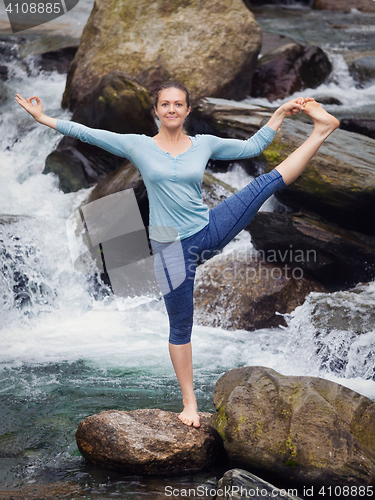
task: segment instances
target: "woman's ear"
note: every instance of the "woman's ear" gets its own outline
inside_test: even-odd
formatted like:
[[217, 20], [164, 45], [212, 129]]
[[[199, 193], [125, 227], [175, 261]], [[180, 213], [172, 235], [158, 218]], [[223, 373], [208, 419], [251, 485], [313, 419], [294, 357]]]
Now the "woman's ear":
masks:
[[156, 108], [154, 105], [154, 112], [157, 119], [159, 119]]
[[191, 110], [191, 106], [189, 106], [188, 110], [187, 108], [187, 112], [186, 116], [188, 116], [189, 115]]

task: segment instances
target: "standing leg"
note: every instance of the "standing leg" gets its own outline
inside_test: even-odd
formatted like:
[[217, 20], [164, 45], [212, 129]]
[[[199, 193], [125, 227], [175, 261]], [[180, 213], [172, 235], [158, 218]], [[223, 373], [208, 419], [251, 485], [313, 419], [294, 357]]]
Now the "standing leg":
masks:
[[193, 373], [192, 348], [190, 340], [193, 323], [193, 292], [197, 255], [195, 250], [199, 247], [195, 244], [199, 242], [203, 230], [181, 241], [181, 245], [169, 245], [152, 241], [153, 250], [159, 253], [155, 258], [155, 272], [159, 285], [162, 290], [164, 300], [168, 314], [170, 326], [169, 345], [169, 351], [172, 363], [181, 389], [184, 409], [177, 417], [185, 424], [196, 427], [200, 427], [200, 420], [197, 410], [197, 404], [193, 388]]
[[191, 342], [190, 341], [186, 344], [176, 345], [169, 342], [169, 352], [181, 390], [183, 399], [183, 404], [184, 408], [178, 417], [181, 421], [187, 425], [196, 427], [200, 427], [200, 419], [197, 410], [197, 403], [193, 388], [193, 373], [192, 350]]

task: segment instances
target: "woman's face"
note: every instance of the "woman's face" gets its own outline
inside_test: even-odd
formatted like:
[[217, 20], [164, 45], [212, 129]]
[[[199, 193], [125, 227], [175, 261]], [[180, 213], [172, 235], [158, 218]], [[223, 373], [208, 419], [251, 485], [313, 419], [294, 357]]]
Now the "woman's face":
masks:
[[169, 128], [176, 128], [182, 125], [186, 117], [190, 112], [191, 107], [187, 107], [185, 91], [175, 88], [167, 88], [169, 89], [164, 89], [160, 92], [158, 102], [157, 108], [155, 108], [155, 112], [163, 125]]

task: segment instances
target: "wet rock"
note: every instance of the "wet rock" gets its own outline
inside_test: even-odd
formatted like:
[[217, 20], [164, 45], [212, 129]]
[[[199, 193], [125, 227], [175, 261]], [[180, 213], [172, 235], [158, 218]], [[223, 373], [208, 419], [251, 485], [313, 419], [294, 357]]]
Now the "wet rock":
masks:
[[203, 177], [202, 188], [202, 197], [203, 201], [210, 209], [215, 207], [219, 203], [234, 193], [236, 189], [215, 177], [207, 172], [205, 172]]
[[37, 484], [27, 485], [17, 489], [0, 490], [0, 499], [7, 500], [54, 500], [68, 498], [66, 499], [84, 496], [84, 491], [79, 484], [70, 481], [68, 482], [58, 482], [47, 484]]
[[213, 398], [217, 413], [210, 420], [221, 436], [231, 465], [249, 470], [264, 470], [276, 478], [281, 477], [290, 484], [327, 485], [373, 485], [375, 480], [375, 403], [366, 397], [336, 383], [316, 377], [298, 376], [284, 376], [269, 368], [254, 366], [230, 370], [217, 381]]
[[127, 161], [115, 171], [108, 174], [104, 179], [100, 180], [83, 204], [87, 204], [114, 193], [128, 189], [133, 189], [140, 211], [144, 225], [148, 227], [149, 221], [149, 205], [146, 188], [139, 172], [131, 162]]
[[194, 301], [195, 321], [200, 324], [208, 326], [220, 327], [228, 330], [243, 329], [250, 331], [262, 328], [275, 327], [279, 325], [286, 325], [284, 318], [275, 312], [282, 314], [292, 312], [296, 307], [304, 302], [306, 296], [312, 291], [326, 291], [324, 287], [299, 271], [295, 272], [290, 266], [267, 262], [260, 255], [250, 249], [240, 251], [234, 251], [228, 254], [220, 254], [210, 258], [207, 254], [203, 257], [209, 260], [197, 268], [194, 293]]
[[[258, 500], [261, 498], [274, 498], [278, 500], [300, 500], [300, 498], [290, 493], [285, 489], [280, 489], [259, 477], [243, 469], [232, 469], [227, 471], [219, 481], [217, 487], [218, 493], [215, 497], [215, 500], [220, 500], [224, 498], [227, 500]], [[293, 493], [297, 491], [297, 489], [292, 489]], [[224, 497], [225, 492], [228, 492], [228, 495]], [[224, 493], [222, 495], [220, 490]]]
[[[326, 220], [346, 229], [373, 235], [375, 230], [375, 169], [373, 159], [375, 152], [375, 145], [372, 139], [339, 129], [334, 132], [322, 145], [300, 177], [290, 185], [276, 192], [275, 198], [298, 211], [302, 209], [318, 214]], [[235, 104], [223, 99], [206, 98], [201, 100], [198, 106], [192, 111], [189, 126], [190, 133], [208, 133], [222, 137], [246, 139], [256, 132], [262, 125], [266, 124], [272, 113], [268, 108], [241, 103]], [[263, 168], [269, 171], [280, 163], [309, 137], [312, 131], [311, 123], [305, 123], [306, 117], [301, 115], [301, 119], [285, 119], [274, 140], [261, 156], [250, 161], [255, 162], [263, 162]]]
[[234, 0], [229, 3], [223, 0], [187, 2], [183, 0], [160, 0], [153, 2], [142, 0], [135, 3], [129, 0], [120, 3], [116, 0], [111, 0], [104, 3], [96, 3], [82, 34], [80, 46], [68, 74], [62, 105], [73, 111], [80, 100], [88, 94], [92, 86], [106, 73], [119, 70], [134, 78], [152, 94], [162, 81], [174, 78], [184, 83], [195, 98], [207, 95], [225, 96], [229, 98], [241, 99], [250, 94], [251, 82], [261, 44], [261, 29], [254, 17], [241, 0]]
[[299, 338], [303, 337], [303, 346], [311, 352], [315, 352], [313, 364], [326, 372], [335, 374], [339, 377], [352, 378], [360, 378], [366, 380], [375, 380], [374, 355], [372, 341], [375, 318], [375, 311], [374, 307], [375, 295], [374, 283], [361, 283], [349, 290], [342, 290], [327, 294], [321, 293], [311, 294], [303, 306], [303, 322], [296, 329], [295, 318], [291, 319], [291, 328], [295, 337], [296, 345], [300, 344]]
[[216, 432], [211, 427], [209, 421], [212, 414], [200, 412], [201, 426], [197, 428], [187, 426], [178, 419], [178, 414], [157, 409], [140, 409], [132, 411], [117, 411], [113, 410], [105, 411], [87, 418], [80, 423], [76, 433], [76, 439], [79, 450], [84, 457], [92, 463], [106, 467], [121, 469], [127, 474], [149, 474], [168, 475], [199, 471], [214, 464], [223, 454], [222, 443]]
[[352, 9], [356, 9], [363, 12], [367, 12], [371, 13], [375, 12], [375, 3], [371, 0], [313, 0], [312, 7], [319, 10], [334, 10], [347, 12], [349, 13]]
[[262, 33], [262, 44], [260, 54], [262, 55], [266, 54], [287, 44], [296, 42], [292, 39], [280, 34], [274, 33], [268, 33], [264, 31]]
[[340, 121], [340, 128], [344, 130], [361, 134], [371, 138], [375, 140], [375, 120], [369, 119], [357, 119], [347, 118]]
[[3, 65], [0, 65], [0, 81], [6, 81], [8, 77], [8, 70], [7, 66]]
[[342, 102], [336, 98], [331, 96], [330, 96], [318, 95], [320, 96], [315, 96], [314, 99], [321, 104], [326, 105], [342, 105]]
[[258, 131], [269, 119], [272, 115], [272, 111], [268, 108], [242, 102], [238, 103], [229, 100], [218, 98], [205, 98], [200, 100], [192, 110], [187, 119], [186, 126], [190, 134], [213, 134], [221, 137], [246, 139]]
[[[375, 167], [372, 159], [375, 152], [375, 145], [372, 139], [339, 129], [332, 133], [313, 157], [304, 171], [294, 182], [276, 193], [275, 198], [296, 210], [307, 210], [318, 214], [326, 220], [346, 229], [363, 233], [369, 235], [374, 235], [375, 229]], [[266, 171], [270, 171], [284, 160], [292, 151], [306, 140], [312, 131], [312, 127], [295, 120], [285, 120], [271, 145], [263, 152], [266, 162]]]
[[[153, 136], [157, 133], [157, 127], [151, 114], [152, 102], [146, 90], [122, 72], [117, 71], [106, 74], [88, 96], [82, 99], [72, 117], [72, 121], [94, 128], [107, 130], [119, 133], [135, 133]], [[47, 157], [44, 173], [52, 172], [58, 175], [60, 189], [65, 192], [70, 192], [91, 186], [104, 178], [106, 174], [117, 169], [124, 164], [124, 158], [116, 156], [102, 149], [80, 141], [72, 137], [64, 136], [60, 142], [56, 150]]]
[[298, 213], [273, 213], [261, 211], [257, 213], [246, 229], [250, 231], [253, 245], [264, 257], [267, 261], [282, 264], [287, 264], [293, 268], [305, 271], [315, 279], [332, 291], [342, 287], [347, 288], [361, 281], [371, 280], [375, 275], [375, 237], [367, 236], [357, 232], [345, 230], [326, 222], [312, 214]]
[[371, 56], [363, 56], [365, 57], [358, 58], [353, 61], [349, 64], [349, 71], [351, 76], [358, 82], [363, 86], [367, 83], [375, 79], [375, 57]]
[[72, 47], [65, 47], [60, 49], [47, 52], [43, 53], [39, 58], [39, 66], [41, 70], [50, 72], [52, 71], [56, 71], [60, 74], [65, 74], [68, 72], [69, 66], [73, 60], [78, 48], [76, 45]]
[[324, 52], [318, 47], [309, 45], [305, 46], [295, 43], [290, 43], [276, 49], [261, 57], [258, 63], [253, 78], [251, 94], [254, 97], [265, 97], [270, 101], [281, 99], [298, 91], [308, 88], [316, 88], [325, 81], [331, 72], [332, 66]]

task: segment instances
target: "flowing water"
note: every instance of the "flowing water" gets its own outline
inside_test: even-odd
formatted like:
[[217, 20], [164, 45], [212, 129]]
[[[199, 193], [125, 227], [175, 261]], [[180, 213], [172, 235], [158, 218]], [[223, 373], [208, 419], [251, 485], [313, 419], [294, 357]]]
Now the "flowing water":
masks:
[[[13, 100], [16, 92], [23, 96], [38, 95], [42, 100], [46, 114], [68, 120], [72, 114], [59, 108], [67, 75], [32, 71], [16, 59], [5, 62], [12, 76], [1, 85], [0, 132], [0, 195], [1, 203], [0, 230], [0, 469], [0, 490], [41, 484], [74, 482], [80, 485], [86, 498], [153, 499], [164, 496], [165, 485], [180, 487], [214, 486], [223, 471], [212, 470], [199, 474], [160, 479], [126, 476], [91, 466], [84, 461], [77, 450], [74, 434], [79, 422], [86, 417], [107, 409], [129, 410], [154, 407], [177, 412], [182, 409], [179, 389], [167, 350], [168, 320], [163, 302], [157, 300], [120, 312], [114, 299], [89, 276], [75, 271], [70, 258], [65, 227], [67, 218], [87, 196], [90, 189], [65, 195], [58, 188], [58, 181], [52, 174], [42, 175], [45, 159], [62, 137], [58, 132], [38, 124]], [[288, 327], [254, 331], [232, 331], [195, 325], [192, 334], [195, 386], [199, 411], [215, 412], [212, 400], [215, 383], [222, 374], [233, 368], [251, 365], [268, 366], [284, 374], [314, 375], [337, 381], [375, 400], [374, 363], [375, 335], [373, 316], [375, 286], [374, 282], [351, 291], [312, 295], [287, 318]], [[331, 46], [329, 36], [323, 43], [335, 65], [335, 79], [313, 92], [334, 94], [343, 101], [342, 112], [361, 114], [367, 100], [373, 112], [375, 88], [357, 89], [349, 77], [342, 55], [334, 51], [343, 41], [334, 39]], [[369, 16], [355, 13], [353, 18], [360, 33], [357, 44], [362, 44], [362, 35], [374, 29]], [[226, 182], [240, 188], [246, 180], [245, 174], [237, 167], [225, 174], [220, 174]], [[279, 9], [279, 30], [289, 31], [297, 9]], [[310, 31], [316, 37], [316, 20], [328, 14], [299, 9], [312, 18], [299, 32], [301, 37]], [[249, 234], [242, 233], [224, 251], [251, 245]], [[261, 25], [275, 22], [275, 9], [259, 14]], [[88, 16], [91, 3], [86, 2], [86, 11], [73, 22], [82, 22]], [[342, 14], [331, 14], [331, 18], [340, 24]], [[338, 321], [339, 316], [351, 321]]]

